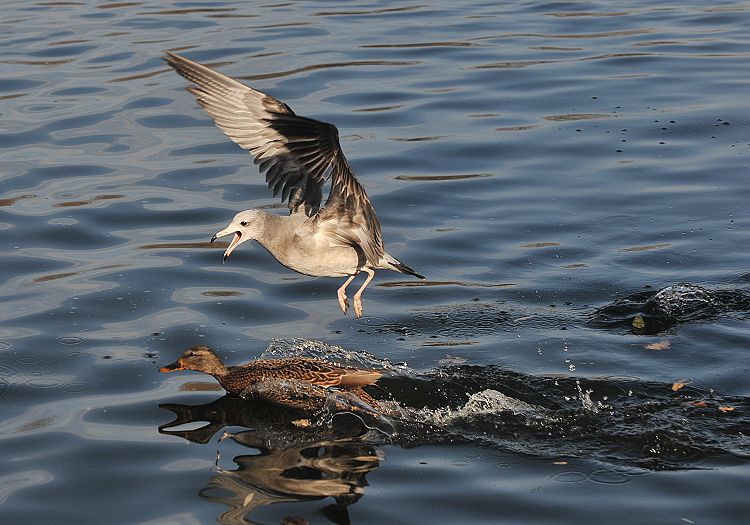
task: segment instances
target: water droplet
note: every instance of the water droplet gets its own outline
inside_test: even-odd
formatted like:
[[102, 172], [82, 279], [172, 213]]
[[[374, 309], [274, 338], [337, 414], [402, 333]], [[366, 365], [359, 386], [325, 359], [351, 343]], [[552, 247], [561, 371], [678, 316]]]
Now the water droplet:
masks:
[[57, 338], [58, 343], [62, 344], [63, 345], [76, 345], [84, 343], [84, 339], [79, 337], [71, 336], [67, 336], [65, 337], [61, 337]]

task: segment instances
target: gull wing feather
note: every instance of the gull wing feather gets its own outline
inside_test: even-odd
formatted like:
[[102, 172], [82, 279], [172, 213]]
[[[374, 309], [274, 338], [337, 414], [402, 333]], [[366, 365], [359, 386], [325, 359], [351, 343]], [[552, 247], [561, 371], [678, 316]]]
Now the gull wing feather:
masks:
[[[164, 60], [192, 84], [188, 89], [224, 133], [237, 144], [251, 153], [261, 172], [265, 172], [268, 185], [275, 196], [281, 194], [282, 203], [287, 200], [291, 213], [296, 213], [301, 205], [318, 231], [325, 235], [332, 246], [352, 246], [366, 258], [361, 264], [377, 265], [385, 253], [380, 225], [368, 196], [358, 181], [341, 148], [336, 127], [331, 124], [296, 115], [288, 105], [210, 68], [168, 51]], [[330, 177], [331, 187], [325, 206], [321, 209], [322, 187]]]

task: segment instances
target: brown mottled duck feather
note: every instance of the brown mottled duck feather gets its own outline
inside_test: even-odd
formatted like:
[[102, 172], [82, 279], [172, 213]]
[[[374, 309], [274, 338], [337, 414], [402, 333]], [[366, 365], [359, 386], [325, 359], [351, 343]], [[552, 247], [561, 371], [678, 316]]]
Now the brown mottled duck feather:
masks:
[[363, 402], [377, 409], [379, 405], [362, 387], [375, 383], [382, 376], [379, 371], [342, 366], [312, 358], [300, 357], [258, 360], [236, 366], [226, 366], [208, 346], [197, 346], [189, 349], [175, 362], [160, 369], [163, 373], [179, 370], [193, 370], [211, 375], [216, 378], [225, 390], [234, 395], [255, 396], [284, 405], [307, 409], [312, 408], [320, 408], [325, 400], [327, 387], [338, 387], [356, 396]]

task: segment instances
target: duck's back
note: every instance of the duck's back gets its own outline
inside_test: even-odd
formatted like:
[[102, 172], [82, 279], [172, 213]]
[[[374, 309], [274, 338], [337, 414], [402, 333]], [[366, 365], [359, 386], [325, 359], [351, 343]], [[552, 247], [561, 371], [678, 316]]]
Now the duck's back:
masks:
[[372, 370], [338, 366], [318, 359], [300, 357], [290, 358], [257, 360], [247, 364], [229, 368], [229, 372], [223, 379], [222, 384], [227, 391], [234, 393], [239, 393], [250, 385], [268, 378], [287, 379], [292, 379], [326, 387], [336, 386], [347, 387], [361, 387], [375, 383], [382, 373]]

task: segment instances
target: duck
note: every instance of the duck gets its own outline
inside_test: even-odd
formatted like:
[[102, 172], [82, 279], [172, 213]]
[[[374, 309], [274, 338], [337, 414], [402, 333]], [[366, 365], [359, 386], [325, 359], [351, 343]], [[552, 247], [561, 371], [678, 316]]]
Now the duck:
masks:
[[183, 370], [196, 371], [213, 376], [228, 393], [246, 399], [258, 399], [289, 407], [310, 411], [320, 409], [328, 401], [332, 401], [337, 408], [376, 413], [380, 417], [380, 407], [377, 401], [363, 389], [366, 385], [374, 385], [382, 375], [381, 371], [338, 365], [318, 359], [306, 357], [294, 357], [274, 359], [257, 359], [241, 365], [227, 366], [209, 346], [199, 345], [187, 349], [178, 360], [160, 368], [160, 372], [167, 373]]
[[[240, 244], [254, 239], [285, 267], [307, 276], [347, 278], [337, 290], [338, 303], [345, 316], [349, 307], [346, 289], [358, 274], [363, 272], [368, 275], [353, 297], [354, 316], [359, 319], [363, 313], [361, 295], [375, 275], [375, 270], [387, 269], [425, 279], [421, 274], [385, 251], [380, 223], [367, 193], [358, 180], [341, 147], [335, 125], [297, 115], [286, 103], [206, 66], [173, 52], [167, 52], [163, 58], [177, 73], [192, 83], [187, 89], [229, 138], [252, 155], [274, 196], [281, 194], [281, 202], [288, 202], [289, 216], [283, 216], [258, 209], [238, 212], [227, 227], [212, 236], [212, 244], [217, 238], [234, 235], [223, 255], [224, 262]], [[330, 179], [330, 188], [325, 204], [321, 207], [324, 185]]]

